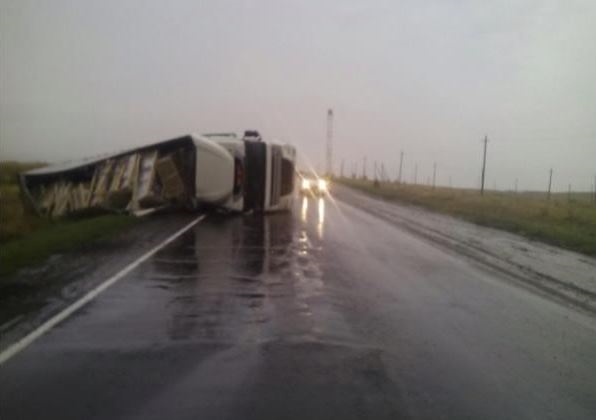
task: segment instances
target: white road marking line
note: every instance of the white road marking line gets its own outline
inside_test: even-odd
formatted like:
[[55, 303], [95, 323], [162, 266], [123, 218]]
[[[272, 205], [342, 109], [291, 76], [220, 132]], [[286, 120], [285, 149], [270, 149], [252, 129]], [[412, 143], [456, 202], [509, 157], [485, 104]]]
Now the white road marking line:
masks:
[[37, 328], [0, 353], [0, 366], [14, 356], [27, 347], [44, 334], [95, 298], [101, 293], [137, 267], [167, 245], [172, 242], [201, 221], [207, 216], [201, 215], [165, 240], [130, 264], [113, 276], [109, 278], [75, 302], [45, 322]]

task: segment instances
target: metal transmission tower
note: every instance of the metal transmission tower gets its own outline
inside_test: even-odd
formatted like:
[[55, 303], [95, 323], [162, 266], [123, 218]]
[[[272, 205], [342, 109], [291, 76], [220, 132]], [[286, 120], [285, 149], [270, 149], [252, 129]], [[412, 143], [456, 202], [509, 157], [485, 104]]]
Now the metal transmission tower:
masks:
[[332, 157], [333, 149], [333, 110], [328, 108], [327, 117], [327, 130], [326, 165], [326, 176], [333, 176], [333, 155]]

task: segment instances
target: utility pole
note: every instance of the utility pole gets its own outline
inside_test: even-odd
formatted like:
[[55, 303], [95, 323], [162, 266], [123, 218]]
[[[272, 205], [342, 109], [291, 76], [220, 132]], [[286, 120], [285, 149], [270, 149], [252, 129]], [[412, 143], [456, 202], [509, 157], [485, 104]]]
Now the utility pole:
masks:
[[485, 175], [486, 163], [486, 159], [487, 145], [488, 139], [486, 135], [485, 134], [484, 142], [483, 163], [482, 167], [481, 182], [481, 195], [485, 194], [484, 193]]
[[571, 201], [571, 184], [569, 184], [568, 187], [568, 200], [567, 200], [569, 204]]
[[343, 178], [344, 176], [344, 159], [341, 160], [340, 173], [340, 177]]
[[367, 158], [365, 155], [363, 158], [362, 175], [363, 179], [366, 180], [367, 176], [366, 172], [367, 166]]
[[434, 190], [436, 183], [436, 173], [437, 165], [436, 161], [433, 165], [433, 176], [432, 187]]
[[550, 200], [551, 193], [552, 177], [553, 173], [553, 169], [551, 168], [549, 172], [549, 181], [548, 185], [547, 200]]
[[374, 177], [373, 177], [376, 182], [377, 179], [377, 163], [378, 162], [374, 161]]
[[326, 162], [326, 172], [327, 176], [333, 176], [333, 159], [332, 155], [333, 151], [333, 109], [328, 109], [327, 116], [327, 139]]
[[398, 183], [402, 184], [402, 170], [404, 154], [403, 150], [401, 151], [400, 152], [400, 161], [398, 177]]
[[381, 177], [381, 182], [384, 182], [385, 180], [385, 171], [384, 164], [385, 163], [381, 162], [381, 174], [380, 179]]
[[416, 162], [415, 166], [414, 177], [414, 185], [417, 185], [417, 179], [418, 169], [418, 165]]

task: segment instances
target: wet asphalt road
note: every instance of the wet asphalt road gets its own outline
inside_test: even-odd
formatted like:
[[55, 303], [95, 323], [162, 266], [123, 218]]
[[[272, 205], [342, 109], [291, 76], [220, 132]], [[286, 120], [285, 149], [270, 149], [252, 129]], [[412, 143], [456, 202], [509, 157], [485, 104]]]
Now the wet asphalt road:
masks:
[[0, 419], [279, 419], [444, 418], [587, 419], [596, 417], [596, 321], [500, 279], [499, 275], [485, 270], [348, 205], [310, 198], [298, 202], [293, 213], [266, 216], [209, 217], [117, 283], [87, 306], [0, 367]]

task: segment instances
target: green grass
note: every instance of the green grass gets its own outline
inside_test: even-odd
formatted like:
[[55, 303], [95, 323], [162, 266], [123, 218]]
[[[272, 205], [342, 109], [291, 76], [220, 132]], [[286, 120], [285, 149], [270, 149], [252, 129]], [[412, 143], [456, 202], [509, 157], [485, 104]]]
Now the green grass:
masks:
[[19, 238], [0, 244], [0, 276], [8, 275], [24, 267], [41, 263], [51, 255], [79, 248], [92, 242], [115, 233], [136, 222], [138, 219], [125, 215], [104, 215], [88, 219], [68, 220], [48, 224], [37, 230]]
[[431, 187], [418, 185], [399, 185], [395, 183], [382, 183], [376, 186], [370, 181], [343, 178], [336, 181], [348, 186], [391, 201], [398, 201], [412, 204], [461, 218], [477, 224], [496, 228], [516, 233], [534, 239], [596, 257], [596, 207], [591, 201], [590, 193], [576, 193], [568, 197], [567, 193], [554, 194], [549, 201], [544, 194], [534, 192], [518, 193], [487, 191], [482, 197], [477, 190]]
[[36, 216], [28, 214], [24, 211], [19, 193], [19, 187], [16, 185], [4, 185], [0, 184], [0, 244], [27, 234], [48, 224], [47, 221]]
[[19, 187], [17, 181], [17, 176], [19, 172], [25, 171], [37, 167], [44, 165], [41, 163], [22, 163], [11, 161], [2, 161], [0, 164], [0, 245], [5, 242], [22, 236], [32, 232], [48, 224], [48, 222], [34, 215], [29, 214], [24, 210], [20, 196]]
[[24, 267], [40, 263], [53, 254], [64, 252], [78, 248], [95, 240], [109, 236], [139, 220], [131, 216], [119, 215], [106, 215], [90, 218], [70, 219], [51, 221], [27, 213], [23, 207], [20, 197], [19, 188], [16, 182], [16, 174], [21, 171], [42, 165], [34, 163], [0, 162], [0, 276], [9, 275]]

